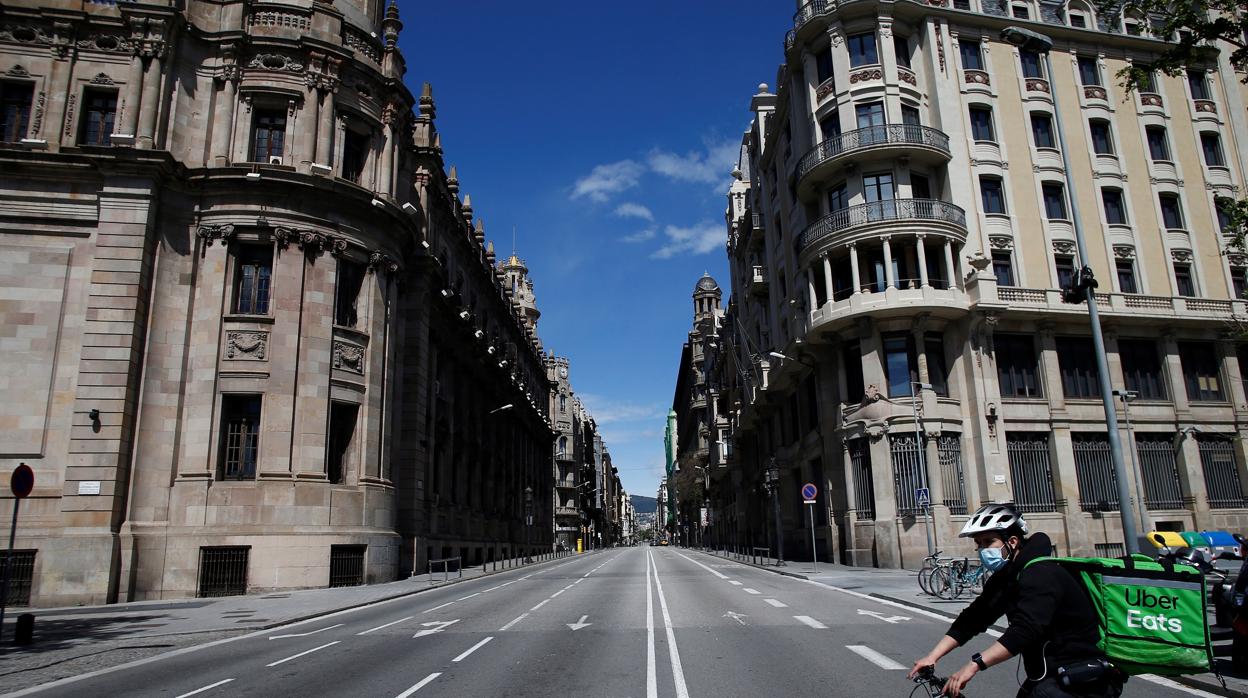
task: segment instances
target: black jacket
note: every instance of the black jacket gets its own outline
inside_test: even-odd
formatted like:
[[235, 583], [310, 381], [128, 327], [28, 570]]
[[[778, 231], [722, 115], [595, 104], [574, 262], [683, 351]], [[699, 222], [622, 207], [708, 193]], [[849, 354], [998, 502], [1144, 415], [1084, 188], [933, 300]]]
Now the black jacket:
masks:
[[1039, 562], [1025, 569], [1026, 562], [1052, 554], [1052, 545], [1046, 533], [1036, 533], [1026, 539], [1018, 555], [989, 578], [981, 595], [960, 613], [946, 634], [961, 645], [984, 631], [1004, 614], [1010, 625], [998, 641], [1014, 655], [1022, 654], [1028, 678], [1039, 679], [1047, 672], [1052, 677], [1058, 665], [1105, 656], [1096, 647], [1099, 634], [1097, 617], [1089, 599], [1074, 577], [1055, 562]]

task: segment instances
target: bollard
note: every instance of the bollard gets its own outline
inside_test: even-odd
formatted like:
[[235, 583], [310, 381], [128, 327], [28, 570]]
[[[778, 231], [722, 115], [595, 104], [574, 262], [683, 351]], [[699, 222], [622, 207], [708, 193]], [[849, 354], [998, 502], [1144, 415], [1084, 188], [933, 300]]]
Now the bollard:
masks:
[[17, 645], [31, 645], [33, 640], [34, 615], [30, 613], [25, 613], [18, 616], [16, 622], [15, 633], [13, 642]]

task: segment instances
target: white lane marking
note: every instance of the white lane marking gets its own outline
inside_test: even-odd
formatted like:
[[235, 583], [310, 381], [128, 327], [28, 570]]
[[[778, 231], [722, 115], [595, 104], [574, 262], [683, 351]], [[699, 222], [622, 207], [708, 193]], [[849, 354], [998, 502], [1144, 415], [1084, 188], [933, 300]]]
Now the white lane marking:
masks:
[[574, 586], [574, 584], [575, 583], [567, 585], [562, 589], [566, 591]]
[[457, 663], [466, 658], [478, 649], [492, 640], [494, 636], [488, 636], [471, 647], [453, 659], [453, 662]]
[[453, 602], [448, 602], [438, 606], [422, 611], [422, 614], [429, 613], [454, 604], [456, 602], [452, 601]]
[[1217, 694], [1213, 694], [1208, 692], [1186, 686], [1168, 678], [1147, 674], [1145, 675], [1138, 675], [1137, 678], [1178, 691], [1203, 698], [1217, 698]]
[[375, 627], [356, 634], [359, 635], [366, 635], [378, 630], [384, 629], [411, 619], [415, 616], [408, 616], [398, 620]]
[[776, 608], [783, 608], [787, 607], [787, 604], [775, 599], [767, 598], [765, 602]]
[[407, 698], [418, 691], [426, 685], [440, 676], [441, 672], [436, 672], [429, 675], [413, 686], [397, 696], [396, 698]]
[[654, 568], [654, 581], [660, 603], [666, 634], [677, 698], [688, 698], [688, 693], [672, 623], [665, 597], [662, 590], [660, 577], [657, 566], [651, 554], [650, 563]]
[[339, 644], [340, 641], [334, 641], [320, 646], [291, 656], [268, 664], [265, 667], [273, 667], [292, 660], [334, 645]]
[[233, 681], [235, 679], [230, 678], [203, 687], [178, 696], [177, 698], [187, 698], [194, 695], [202, 693], [217, 687]]
[[339, 627], [340, 627], [344, 624], [341, 623], [316, 630], [303, 633], [286, 634], [273, 636], [268, 637], [270, 640], [300, 637], [310, 636], [321, 632]]
[[477, 592], [460, 598], [455, 601], [464, 601], [468, 599], [472, 598], [481, 594], [483, 592]]
[[752, 588], [745, 588], [742, 590], [749, 594], [753, 595], [757, 595], [762, 593]]
[[561, 590], [551, 595], [550, 599], [556, 598], [557, 597], [566, 591], [566, 589], [561, 589]]
[[727, 575], [724, 574], [680, 553], [676, 553], [681, 557], [706, 570], [721, 579], [728, 579]]
[[795, 619], [815, 629], [826, 629], [827, 626], [808, 616], [800, 615], [798, 616], [794, 616]]
[[530, 611], [535, 611], [539, 609], [543, 606], [550, 602], [550, 598], [542, 601], [530, 609]]
[[742, 582], [734, 580], [729, 580], [729, 583], [735, 586], [742, 586]]
[[846, 648], [879, 667], [886, 670], [905, 670], [906, 667], [890, 658], [864, 645], [847, 645]]
[[499, 629], [499, 633], [507, 630], [528, 616], [528, 613], [525, 613], [509, 622]]
[[582, 615], [579, 620], [575, 623], [570, 623], [566, 624], [570, 629], [574, 631], [587, 627], [593, 623], [585, 622], [589, 615]]
[[723, 617], [728, 617], [739, 623], [740, 625], [745, 626], [746, 624], [743, 619], [749, 616], [735, 612], [730, 610], [731, 611], [726, 612]]
[[647, 698], [657, 698], [656, 658], [655, 649], [653, 598], [651, 576], [651, 570], [647, 556], [646, 568], [647, 616]]
[[427, 629], [418, 631], [412, 638], [417, 638], [442, 632], [448, 627], [456, 623], [460, 622], [460, 618], [448, 621], [435, 621], [420, 624]]
[[861, 609], [857, 609], [857, 615], [868, 615], [891, 624], [895, 624], [901, 621], [911, 620], [911, 618], [904, 616], [886, 616], [882, 613]]

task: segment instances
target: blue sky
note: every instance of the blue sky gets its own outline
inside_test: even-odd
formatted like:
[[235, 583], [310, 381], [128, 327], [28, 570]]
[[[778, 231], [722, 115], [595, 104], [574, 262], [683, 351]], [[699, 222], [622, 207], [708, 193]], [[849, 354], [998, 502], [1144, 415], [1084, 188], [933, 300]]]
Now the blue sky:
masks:
[[500, 254], [509, 252], [515, 226], [517, 252], [528, 263], [542, 317], [537, 328], [546, 348], [571, 358], [573, 386], [599, 423], [627, 491], [653, 497], [662, 471], [664, 419], [671, 402], [680, 350], [692, 320], [692, 288], [705, 270], [726, 285], [724, 199], [741, 134], [749, 123], [748, 101], [760, 82], [773, 83], [795, 3], [776, 0], [629, 0], [622, 2], [552, 0], [524, 3], [481, 0], [431, 3], [400, 0], [404, 28], [399, 41], [408, 64], [407, 83], [414, 93], [424, 81], [432, 82], [444, 152]]

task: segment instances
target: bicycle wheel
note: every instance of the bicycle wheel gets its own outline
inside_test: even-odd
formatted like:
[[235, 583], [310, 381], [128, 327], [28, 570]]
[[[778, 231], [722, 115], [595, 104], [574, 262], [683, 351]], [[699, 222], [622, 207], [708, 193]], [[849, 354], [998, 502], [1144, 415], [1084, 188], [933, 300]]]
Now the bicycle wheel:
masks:
[[934, 569], [933, 575], [929, 583], [935, 596], [942, 599], [953, 599], [955, 592], [954, 581], [957, 574], [947, 567], [939, 567]]
[[923, 567], [918, 574], [918, 583], [922, 592], [928, 595], [934, 595], [931, 584], [931, 579], [936, 568], [932, 567]]

